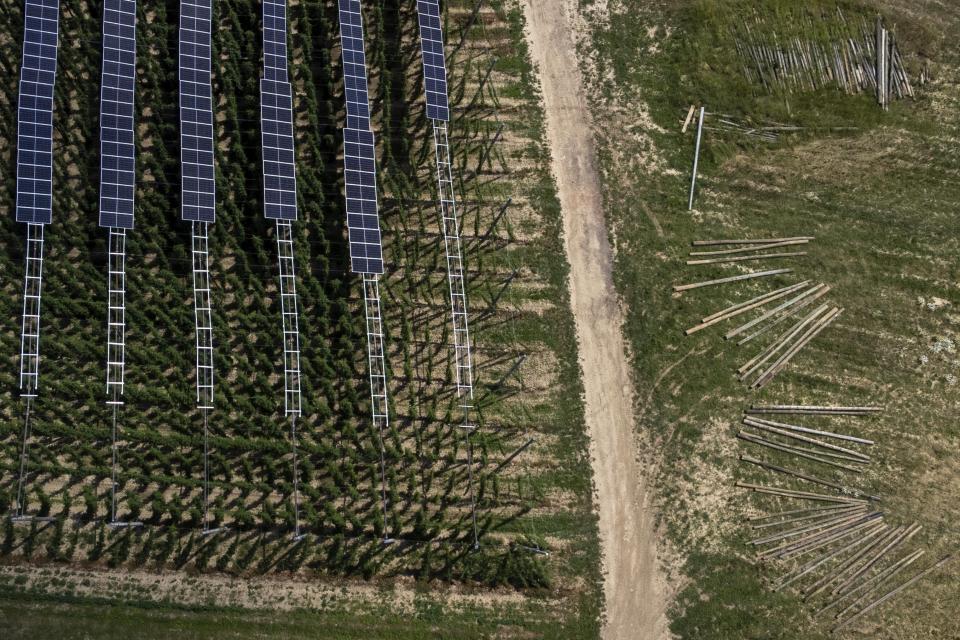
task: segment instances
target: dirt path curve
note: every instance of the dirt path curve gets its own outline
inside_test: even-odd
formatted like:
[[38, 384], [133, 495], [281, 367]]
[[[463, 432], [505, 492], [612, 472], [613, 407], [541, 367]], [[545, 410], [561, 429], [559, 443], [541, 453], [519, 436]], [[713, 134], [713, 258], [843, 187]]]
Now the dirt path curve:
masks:
[[621, 329], [623, 318], [612, 279], [612, 255], [603, 214], [594, 142], [575, 51], [568, 5], [565, 0], [522, 0], [532, 58], [539, 71], [546, 115], [547, 133], [562, 211], [566, 253], [570, 266], [570, 291], [585, 389], [586, 412], [603, 558], [605, 607], [604, 639], [657, 640], [669, 637], [665, 612], [667, 601], [665, 585], [657, 569], [656, 542], [652, 512], [647, 508], [649, 499], [634, 434], [633, 389]]

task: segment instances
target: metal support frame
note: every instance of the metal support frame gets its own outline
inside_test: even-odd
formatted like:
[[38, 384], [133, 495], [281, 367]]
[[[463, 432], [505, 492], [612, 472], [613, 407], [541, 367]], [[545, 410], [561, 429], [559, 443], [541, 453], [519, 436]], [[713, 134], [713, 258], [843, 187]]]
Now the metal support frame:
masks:
[[39, 346], [44, 237], [44, 224], [27, 224], [27, 235], [21, 341], [21, 353], [20, 382], [21, 397], [35, 397], [38, 388], [39, 376]]
[[294, 491], [295, 541], [301, 540], [305, 535], [301, 533], [298, 458], [297, 418], [301, 415], [299, 325], [292, 221], [276, 219], [276, 237], [277, 241], [284, 356], [284, 405], [285, 415], [290, 419], [290, 432], [292, 451], [292, 467]]
[[473, 447], [472, 434], [477, 426], [471, 423], [474, 397], [473, 380], [473, 365], [469, 326], [466, 286], [463, 270], [463, 256], [460, 225], [455, 201], [451, 153], [448, 136], [448, 125], [445, 121], [433, 120], [433, 129], [436, 163], [436, 175], [438, 191], [438, 210], [444, 240], [453, 333], [455, 381], [458, 403], [462, 413], [460, 428], [466, 431], [470, 499], [474, 548], [479, 546], [474, 482]]
[[209, 441], [208, 414], [213, 409], [214, 393], [214, 359], [211, 294], [209, 268], [209, 222], [193, 221], [192, 226], [192, 263], [195, 321], [196, 369], [196, 401], [203, 418], [203, 513], [202, 534], [216, 533], [223, 528], [209, 528]]
[[23, 305], [21, 331], [20, 373], [20, 391], [25, 403], [15, 510], [11, 520], [15, 522], [28, 522], [35, 519], [25, 514], [26, 504], [25, 491], [30, 440], [32, 435], [31, 422], [33, 401], [37, 394], [39, 379], [39, 349], [44, 237], [44, 224], [27, 224], [27, 232]]
[[198, 409], [213, 410], [214, 380], [212, 313], [209, 269], [208, 222], [192, 222], [192, 258], [196, 343], [196, 398]]
[[118, 509], [119, 429], [118, 423], [120, 406], [124, 404], [123, 399], [125, 376], [125, 297], [126, 228], [110, 228], [108, 242], [108, 283], [107, 341], [106, 376], [106, 403], [112, 410], [111, 453], [111, 505], [109, 526], [114, 527], [139, 527], [144, 523], [136, 521], [124, 522], [117, 520]]
[[300, 356], [296, 283], [293, 234], [291, 221], [277, 220], [276, 227], [283, 337], [284, 357], [284, 374], [285, 392], [284, 396], [285, 412], [287, 416], [301, 416]]
[[384, 336], [378, 274], [365, 274], [363, 276], [363, 285], [368, 353], [369, 379], [371, 394], [371, 409], [373, 425], [378, 434], [378, 444], [380, 452], [381, 495], [384, 524], [384, 544], [394, 541], [386, 534], [389, 526], [388, 519], [385, 439], [385, 432], [389, 427], [389, 413]]

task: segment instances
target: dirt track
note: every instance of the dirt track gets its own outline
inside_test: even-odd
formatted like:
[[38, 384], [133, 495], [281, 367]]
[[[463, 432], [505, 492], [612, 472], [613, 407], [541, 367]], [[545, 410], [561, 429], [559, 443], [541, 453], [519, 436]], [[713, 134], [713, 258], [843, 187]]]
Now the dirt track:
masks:
[[623, 317], [612, 279], [612, 254], [605, 225], [594, 144], [571, 31], [570, 7], [566, 0], [522, 0], [532, 58], [538, 69], [546, 112], [547, 134], [562, 209], [566, 252], [570, 267], [570, 292], [579, 346], [579, 359], [583, 374], [588, 428], [603, 557], [605, 608], [604, 639], [658, 640], [669, 637], [666, 618], [666, 589], [657, 568], [656, 543], [653, 519], [634, 432], [633, 391], [621, 328]]

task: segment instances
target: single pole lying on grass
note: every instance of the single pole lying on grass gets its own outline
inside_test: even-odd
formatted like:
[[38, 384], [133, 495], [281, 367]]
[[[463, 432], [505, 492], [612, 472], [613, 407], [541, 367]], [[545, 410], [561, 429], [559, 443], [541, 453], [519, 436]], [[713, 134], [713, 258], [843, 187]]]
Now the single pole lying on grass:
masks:
[[690, 284], [676, 285], [673, 288], [674, 292], [680, 292], [703, 287], [742, 281], [745, 280], [763, 277], [779, 275], [791, 273], [794, 269], [781, 269], [758, 272], [751, 272], [746, 274]]
[[695, 188], [698, 170], [698, 164], [703, 128], [705, 113], [705, 108], [701, 106], [699, 118], [693, 167], [691, 184], [689, 197], [688, 210], [692, 210], [695, 192]]

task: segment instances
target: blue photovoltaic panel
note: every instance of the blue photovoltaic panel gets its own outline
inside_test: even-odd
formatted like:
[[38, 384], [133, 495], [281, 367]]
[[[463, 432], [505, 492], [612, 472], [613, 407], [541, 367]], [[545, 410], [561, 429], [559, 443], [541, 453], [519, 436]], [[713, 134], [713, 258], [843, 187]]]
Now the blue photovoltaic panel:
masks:
[[366, 59], [365, 60], [363, 25], [359, 0], [339, 0], [339, 13], [347, 120], [347, 129], [370, 130], [370, 113], [368, 93]]
[[344, 131], [344, 170], [346, 201], [346, 208], [352, 272], [367, 274], [383, 274], [383, 261], [377, 199], [375, 148], [374, 134], [370, 131], [347, 128]]
[[263, 0], [263, 37], [265, 77], [269, 80], [288, 81], [287, 70], [288, 61], [287, 39], [286, 0]]
[[59, 0], [26, 0], [23, 51], [19, 88], [18, 121], [16, 220], [23, 223], [46, 224], [52, 221], [52, 150], [54, 86], [57, 62]]
[[264, 191], [264, 215], [270, 219], [296, 220], [297, 214], [292, 99], [291, 87], [288, 80], [286, 33], [286, 0], [263, 0], [263, 13], [264, 77], [261, 81], [261, 115]]
[[135, 161], [134, 142], [134, 91], [136, 71], [136, 0], [104, 0], [102, 76], [100, 110], [101, 143], [100, 215], [99, 224], [103, 227], [132, 229], [134, 225]]
[[417, 6], [421, 44], [427, 111], [428, 118], [435, 120], [449, 121], [448, 93], [443, 38], [438, 0], [417, 0]]
[[181, 141], [181, 173], [182, 218], [188, 221], [215, 222], [214, 142], [213, 111], [211, 91], [211, 34], [212, 0], [181, 0], [180, 6], [179, 47], [179, 78]]

